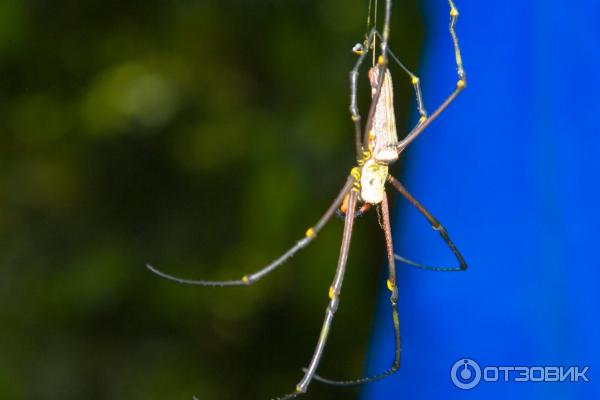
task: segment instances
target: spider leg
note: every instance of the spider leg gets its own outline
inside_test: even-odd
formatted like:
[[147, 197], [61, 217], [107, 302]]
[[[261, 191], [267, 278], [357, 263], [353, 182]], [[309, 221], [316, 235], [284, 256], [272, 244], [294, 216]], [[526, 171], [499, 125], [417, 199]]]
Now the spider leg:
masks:
[[357, 190], [351, 190], [349, 198], [348, 212], [345, 221], [340, 253], [336, 272], [332, 283], [329, 290], [329, 296], [330, 300], [327, 307], [324, 320], [317, 344], [310, 362], [308, 368], [304, 369], [305, 372], [303, 377], [298, 383], [295, 391], [286, 395], [279, 397], [273, 400], [286, 400], [295, 398], [306, 392], [309, 385], [314, 377], [325, 347], [329, 334], [333, 319], [339, 304], [342, 285], [348, 257], [350, 246], [356, 205], [358, 194]]
[[373, 38], [377, 31], [375, 27], [373, 27], [367, 37], [365, 44], [365, 48], [361, 48], [355, 51], [360, 55], [350, 73], [350, 108], [351, 118], [354, 123], [355, 131], [355, 137], [356, 155], [357, 159], [361, 159], [362, 157], [363, 148], [361, 140], [362, 135], [361, 128], [361, 116], [359, 112], [357, 95], [358, 91], [358, 80], [359, 70], [369, 52]]
[[[340, 207], [336, 210], [336, 216], [341, 219], [345, 219], [346, 217], [348, 202], [348, 197], [350, 196], [346, 196]], [[355, 218], [359, 218], [361, 217], [369, 211], [372, 206], [372, 204], [368, 203], [363, 203], [359, 208], [358, 206], [355, 212]]]
[[381, 373], [353, 380], [344, 380], [342, 381], [327, 379], [315, 374], [314, 379], [323, 383], [336, 386], [353, 386], [373, 382], [387, 377], [398, 371], [400, 367], [401, 349], [401, 342], [400, 327], [397, 303], [398, 299], [398, 291], [396, 283], [396, 278], [395, 259], [394, 255], [387, 195], [384, 195], [383, 200], [381, 204], [383, 228], [385, 238], [388, 262], [388, 275], [387, 286], [391, 293], [390, 300], [392, 308], [392, 313], [395, 336], [395, 349], [393, 362], [391, 367], [387, 370]]
[[[357, 51], [360, 55], [359, 59], [350, 73], [350, 79], [351, 101], [350, 110], [355, 126], [355, 139], [357, 155], [357, 160], [362, 160], [363, 144], [368, 142], [368, 134], [371, 128], [375, 111], [382, 88], [384, 79], [384, 72], [388, 63], [388, 52], [389, 54], [388, 44], [390, 28], [391, 8], [391, 0], [386, 0], [385, 5], [384, 16], [383, 33], [381, 34], [377, 31], [376, 26], [372, 28], [367, 38], [366, 45], [366, 49], [362, 48]], [[361, 118], [358, 111], [357, 98], [357, 89], [358, 71], [368, 52], [375, 35], [381, 38], [381, 54], [378, 59], [377, 64], [380, 69], [379, 79], [375, 93], [372, 97], [362, 141], [361, 140], [360, 122]]]
[[219, 287], [230, 286], [247, 286], [254, 283], [280, 266], [315, 239], [317, 235], [335, 213], [336, 210], [340, 205], [347, 193], [349, 192], [356, 180], [355, 176], [350, 175], [342, 189], [328, 209], [315, 225], [308, 229], [304, 237], [296, 242], [292, 247], [279, 257], [263, 268], [253, 273], [244, 276], [238, 280], [213, 281], [203, 280], [194, 280], [181, 278], [167, 274], [148, 264], [145, 266], [153, 273], [165, 279], [173, 281], [182, 284], [204, 286], [215, 286]]
[[[390, 57], [411, 79], [411, 83], [415, 92], [415, 96], [417, 101], [418, 111], [420, 115], [419, 123], [423, 123], [427, 117], [427, 112], [424, 106], [423, 98], [422, 93], [420, 82], [420, 78], [407, 68], [400, 60], [392, 50], [388, 48], [387, 52]], [[376, 31], [376, 35], [383, 41], [383, 37]]]
[[418, 268], [436, 271], [463, 271], [467, 269], [467, 265], [462, 255], [450, 238], [448, 233], [444, 226], [420, 203], [415, 199], [399, 181], [390, 175], [388, 175], [388, 180], [396, 190], [412, 204], [428, 221], [434, 230], [438, 231], [438, 232], [447, 245], [451, 250], [459, 263], [459, 267], [434, 267], [420, 264], [397, 255], [395, 255], [396, 260]]
[[424, 120], [420, 120], [418, 123], [405, 138], [400, 141], [397, 146], [398, 151], [401, 152], [421, 134], [455, 99], [462, 90], [466, 88], [466, 75], [463, 66], [461, 53], [455, 29], [456, 22], [458, 18], [459, 13], [452, 0], [449, 0], [450, 9], [450, 20], [449, 29], [453, 43], [458, 79], [455, 90], [450, 95], [429, 117]]

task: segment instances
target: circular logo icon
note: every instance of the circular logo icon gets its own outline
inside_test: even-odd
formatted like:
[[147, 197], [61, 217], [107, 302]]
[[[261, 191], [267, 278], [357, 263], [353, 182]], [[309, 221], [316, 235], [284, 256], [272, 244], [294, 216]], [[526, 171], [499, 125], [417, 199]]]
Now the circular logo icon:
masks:
[[477, 362], [471, 359], [466, 358], [458, 360], [454, 363], [451, 369], [451, 378], [454, 385], [459, 388], [465, 390], [471, 389], [478, 385], [481, 379], [481, 369]]

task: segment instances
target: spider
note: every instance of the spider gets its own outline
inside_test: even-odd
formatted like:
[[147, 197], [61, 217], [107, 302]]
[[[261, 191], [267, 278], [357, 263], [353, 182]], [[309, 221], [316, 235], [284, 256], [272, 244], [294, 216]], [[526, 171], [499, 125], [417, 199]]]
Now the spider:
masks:
[[[256, 282], [283, 264], [299, 251], [310, 244], [337, 211], [345, 219], [340, 253], [334, 278], [329, 289], [329, 301], [316, 347], [302, 378], [291, 393], [275, 398], [275, 400], [286, 400], [295, 398], [305, 393], [313, 379], [326, 384], [341, 386], [357, 385], [382, 379], [400, 370], [401, 340], [397, 305], [398, 299], [395, 264], [396, 260], [418, 268], [437, 271], [463, 271], [468, 268], [463, 257], [450, 238], [447, 231], [433, 215], [411, 195], [403, 185], [389, 173], [389, 166], [398, 160], [400, 154], [441, 114], [467, 85], [455, 25], [459, 14], [453, 0], [448, 0], [450, 8], [450, 19], [449, 30], [453, 44], [458, 78], [455, 89], [431, 115], [427, 115], [422, 100], [419, 78], [406, 68], [389, 48], [388, 43], [390, 28], [391, 0], [385, 0], [383, 31], [379, 32], [374, 24], [363, 42], [354, 46], [353, 50], [359, 57], [350, 73], [350, 114], [354, 124], [357, 161], [336, 198], [319, 220], [288, 250], [279, 257], [261, 269], [237, 280], [213, 281], [184, 279], [167, 274], [147, 264], [148, 269], [163, 278], [183, 284], [205, 286], [247, 286]], [[395, 351], [391, 367], [381, 373], [353, 380], [331, 380], [316, 374], [339, 302], [348, 257], [355, 218], [375, 206], [380, 210], [387, 251], [388, 271], [387, 287], [391, 293], [390, 299], [395, 337]], [[455, 256], [460, 266], [454, 267], [435, 267], [420, 264], [394, 254], [390, 222], [389, 205], [385, 187], [386, 183], [390, 184], [420, 212], [440, 235]], [[420, 119], [414, 128], [400, 141], [397, 136], [393, 106], [393, 86], [388, 64], [390, 58], [409, 76], [415, 91]], [[357, 85], [360, 68], [371, 51], [375, 60], [377, 38], [381, 41], [376, 63], [368, 71], [372, 98], [363, 135], [357, 100]]]

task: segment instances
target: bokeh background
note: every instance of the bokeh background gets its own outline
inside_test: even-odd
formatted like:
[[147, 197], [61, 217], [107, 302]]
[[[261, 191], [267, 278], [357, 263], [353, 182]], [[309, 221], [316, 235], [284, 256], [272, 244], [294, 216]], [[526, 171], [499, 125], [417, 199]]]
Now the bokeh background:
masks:
[[[338, 191], [354, 161], [353, 126], [349, 116], [348, 73], [356, 59], [350, 48], [364, 37], [368, 2], [324, 1], [35, 1], [1, 0], [0, 5], [0, 279], [0, 399], [190, 399], [194, 393], [201, 399], [265, 399], [292, 390], [309, 358], [319, 332], [340, 245], [342, 221], [336, 218], [312, 246], [270, 277], [252, 288], [215, 289], [179, 286], [150, 274], [143, 265], [151, 263], [170, 273], [192, 278], [235, 279], [275, 258], [301, 236], [319, 218]], [[358, 223], [341, 308], [323, 364], [323, 371], [362, 374], [385, 247], [373, 214]], [[410, 1], [394, 14], [395, 46], [408, 65], [417, 68], [423, 36], [422, 6]], [[410, 82], [398, 72], [396, 95], [399, 126], [405, 126], [412, 103]], [[339, 398], [339, 390], [313, 386], [315, 398]], [[368, 105], [368, 83], [363, 69], [362, 106]]]
[[[313, 245], [254, 287], [219, 289], [180, 286], [153, 276], [143, 267], [147, 261], [168, 272], [191, 278], [234, 279], [265, 264], [297, 240], [328, 206], [354, 161], [353, 133], [348, 111], [348, 73], [356, 58], [349, 49], [364, 36], [368, 1], [207, 1], [4, 1], [0, 2], [0, 272], [0, 399], [187, 399], [266, 399], [292, 390], [311, 354], [319, 331], [339, 248], [342, 220], [334, 220]], [[599, 386], [537, 386], [513, 384], [480, 387], [466, 394], [451, 386], [448, 369], [458, 358], [471, 356], [485, 364], [591, 364], [598, 359], [597, 288], [595, 229], [598, 225], [596, 177], [598, 80], [598, 7], [589, 0], [572, 9], [553, 1], [528, 4], [463, 1], [458, 28], [471, 85], [444, 116], [408, 152], [408, 159], [393, 170], [447, 227], [473, 268], [465, 274], [438, 275], [399, 267], [404, 348], [403, 369], [397, 376], [363, 389], [364, 399], [518, 396], [525, 398], [593, 398]], [[386, 300], [383, 238], [374, 212], [358, 221], [341, 303], [320, 372], [329, 376], [352, 377], [386, 368], [391, 360], [389, 310]], [[455, 85], [446, 1], [395, 1], [391, 45], [408, 66], [421, 73], [426, 105], [430, 112]], [[396, 216], [396, 246], [401, 253], [429, 262], [450, 263], [453, 259], [418, 214], [402, 205]], [[397, 126], [409, 128], [416, 118], [411, 83], [394, 68]], [[331, 389], [315, 383], [307, 399], [359, 398], [359, 389]], [[368, 83], [363, 69], [360, 105], [368, 106]]]

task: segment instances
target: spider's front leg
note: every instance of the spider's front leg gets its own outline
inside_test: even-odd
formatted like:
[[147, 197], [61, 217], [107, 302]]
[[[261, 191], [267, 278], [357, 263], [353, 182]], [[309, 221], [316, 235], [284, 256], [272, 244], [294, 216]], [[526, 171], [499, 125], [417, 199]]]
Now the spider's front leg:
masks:
[[411, 131], [408, 135], [397, 144], [398, 151], [401, 152], [409, 145], [447, 108], [466, 87], [467, 83], [466, 74], [463, 67], [462, 58], [455, 27], [459, 14], [459, 12], [454, 3], [453, 0], [448, 0], [450, 7], [450, 20], [449, 29], [453, 44], [458, 80], [455, 89], [448, 97], [428, 118], [423, 121], [420, 120], [418, 124]]
[[360, 43], [354, 46], [352, 50], [355, 54], [360, 55], [349, 75], [350, 77], [350, 105], [349, 109], [351, 114], [351, 118], [354, 124], [355, 132], [355, 137], [356, 155], [357, 159], [361, 159], [363, 151], [361, 117], [358, 106], [358, 82], [359, 70], [369, 52], [369, 50], [372, 45], [373, 40], [378, 32], [374, 26], [369, 33], [363, 47]]
[[308, 246], [336, 212], [347, 194], [352, 188], [357, 179], [354, 175], [347, 177], [347, 181], [338, 195], [322, 217], [318, 220], [316, 224], [307, 230], [304, 237], [296, 242], [292, 247], [279, 257], [266, 266], [255, 272], [245, 275], [241, 278], [236, 280], [215, 281], [186, 279], [174, 276], [163, 272], [148, 264], [145, 266], [153, 273], [165, 279], [182, 284], [202, 286], [222, 287], [229, 286], [247, 286], [256, 282], [277, 268], [282, 265], [299, 251]]

